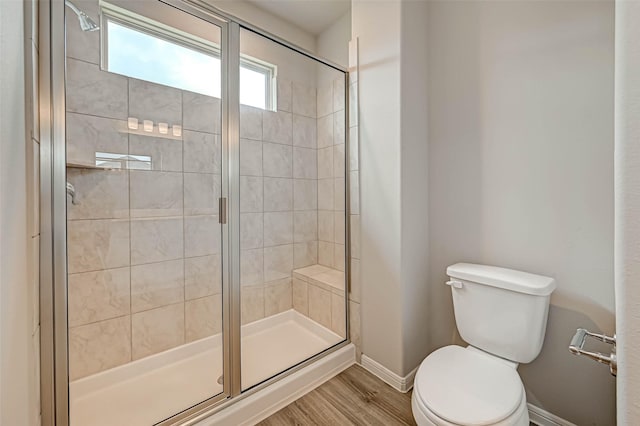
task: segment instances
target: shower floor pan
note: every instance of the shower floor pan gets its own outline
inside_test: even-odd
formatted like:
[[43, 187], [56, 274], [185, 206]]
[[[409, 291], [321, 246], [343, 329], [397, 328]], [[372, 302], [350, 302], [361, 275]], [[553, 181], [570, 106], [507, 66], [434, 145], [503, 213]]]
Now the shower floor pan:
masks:
[[[90, 376], [70, 382], [70, 425], [75, 426], [111, 426], [115, 425], [148, 426], [158, 422], [222, 392], [222, 385], [218, 383], [222, 375], [222, 339], [218, 334]], [[288, 311], [242, 326], [242, 388], [247, 389], [343, 340], [343, 338], [294, 310]]]

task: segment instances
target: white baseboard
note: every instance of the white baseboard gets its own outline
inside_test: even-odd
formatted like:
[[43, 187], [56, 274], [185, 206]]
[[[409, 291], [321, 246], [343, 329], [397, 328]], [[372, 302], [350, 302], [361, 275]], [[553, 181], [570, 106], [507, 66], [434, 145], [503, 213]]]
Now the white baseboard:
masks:
[[528, 409], [530, 422], [536, 425], [541, 426], [576, 426], [576, 425], [549, 412], [543, 409], [528, 403]]
[[413, 386], [414, 380], [418, 367], [414, 368], [410, 373], [403, 377], [398, 375], [372, 359], [363, 354], [361, 358], [361, 366], [394, 388], [403, 393], [408, 392]]
[[249, 426], [260, 422], [335, 376], [355, 363], [355, 348], [354, 344], [349, 344], [310, 365], [251, 395], [234, 403], [210, 416], [202, 419], [195, 424], [199, 426], [222, 426], [226, 425]]

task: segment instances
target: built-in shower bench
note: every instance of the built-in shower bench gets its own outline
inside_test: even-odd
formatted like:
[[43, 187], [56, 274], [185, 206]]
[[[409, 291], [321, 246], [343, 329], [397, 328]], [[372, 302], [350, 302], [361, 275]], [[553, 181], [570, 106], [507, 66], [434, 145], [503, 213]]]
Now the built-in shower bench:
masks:
[[344, 272], [323, 265], [317, 264], [293, 270], [293, 307], [297, 311], [344, 338], [346, 321], [345, 316], [345, 276]]
[[294, 270], [293, 272], [293, 276], [310, 284], [318, 286], [334, 293], [344, 294], [345, 283], [344, 272], [323, 265], [317, 264], [314, 265]]

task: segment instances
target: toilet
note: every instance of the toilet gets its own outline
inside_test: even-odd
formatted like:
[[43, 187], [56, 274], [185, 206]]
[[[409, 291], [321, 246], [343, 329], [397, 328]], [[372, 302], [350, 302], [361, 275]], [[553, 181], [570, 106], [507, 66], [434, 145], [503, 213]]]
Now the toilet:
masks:
[[422, 362], [415, 376], [412, 400], [412, 411], [417, 424], [421, 426], [477, 426], [484, 425], [511, 426], [529, 426], [529, 421], [526, 397], [523, 384], [517, 372], [518, 363], [529, 363], [537, 357], [542, 347], [546, 328], [550, 296], [555, 288], [555, 279], [538, 275], [491, 266], [463, 263], [459, 263], [446, 268], [449, 279], [446, 284], [451, 287], [456, 324], [460, 335], [470, 346], [450, 345], [434, 351]]

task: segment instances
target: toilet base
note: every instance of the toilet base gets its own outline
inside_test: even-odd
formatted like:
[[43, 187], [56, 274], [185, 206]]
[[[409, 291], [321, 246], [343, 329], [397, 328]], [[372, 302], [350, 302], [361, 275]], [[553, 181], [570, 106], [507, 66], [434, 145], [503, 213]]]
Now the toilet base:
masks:
[[[416, 387], [414, 386], [412, 398], [412, 412], [418, 426], [474, 426], [472, 425], [460, 425], [449, 422], [439, 417], [428, 409], [422, 402]], [[523, 393], [523, 398], [515, 412], [513, 414], [499, 422], [491, 425], [492, 426], [529, 426], [528, 408], [525, 394]]]

